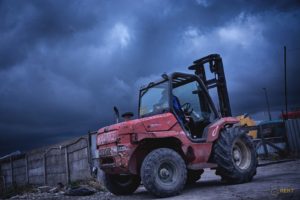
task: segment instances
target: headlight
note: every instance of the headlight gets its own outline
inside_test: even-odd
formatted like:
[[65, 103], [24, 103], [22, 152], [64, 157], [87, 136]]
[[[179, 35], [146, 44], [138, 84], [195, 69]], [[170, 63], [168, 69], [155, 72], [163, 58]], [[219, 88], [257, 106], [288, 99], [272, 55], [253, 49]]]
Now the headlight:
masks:
[[126, 146], [122, 145], [118, 145], [117, 147], [117, 151], [120, 152], [126, 151], [128, 148]]

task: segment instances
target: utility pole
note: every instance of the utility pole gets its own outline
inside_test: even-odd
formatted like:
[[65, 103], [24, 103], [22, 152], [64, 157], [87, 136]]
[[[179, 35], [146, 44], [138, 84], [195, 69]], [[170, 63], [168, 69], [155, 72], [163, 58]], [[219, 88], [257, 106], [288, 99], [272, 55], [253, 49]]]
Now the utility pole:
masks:
[[285, 93], [285, 109], [286, 119], [288, 116], [288, 106], [287, 91], [287, 73], [286, 58], [286, 46], [284, 46], [284, 77]]
[[269, 119], [271, 122], [272, 119], [270, 110], [270, 106], [268, 97], [267, 90], [266, 88], [262, 88], [264, 91], [266, 99], [267, 106]]

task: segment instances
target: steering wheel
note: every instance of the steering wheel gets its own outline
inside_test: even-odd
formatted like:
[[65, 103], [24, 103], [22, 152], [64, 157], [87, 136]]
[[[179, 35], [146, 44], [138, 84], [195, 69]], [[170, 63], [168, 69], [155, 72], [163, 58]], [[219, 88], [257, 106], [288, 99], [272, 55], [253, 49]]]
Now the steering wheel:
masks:
[[187, 102], [188, 103], [184, 103], [181, 107], [181, 108], [185, 114], [189, 115], [193, 112], [193, 108], [191, 108], [191, 104]]

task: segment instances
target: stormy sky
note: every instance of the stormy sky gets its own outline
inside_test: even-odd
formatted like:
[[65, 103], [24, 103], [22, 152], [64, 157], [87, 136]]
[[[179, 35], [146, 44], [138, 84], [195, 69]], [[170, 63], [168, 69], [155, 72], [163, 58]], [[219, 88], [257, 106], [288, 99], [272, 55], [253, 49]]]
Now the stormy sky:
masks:
[[267, 0], [262, 1], [230, 0], [223, 1], [211, 0], [163, 0], [115, 1], [111, 0], [87, 1], [79, 0], [67, 1], [33, 1], [1, 0], [0, 5], [0, 156], [16, 150], [26, 150], [62, 141], [77, 136], [86, 134], [88, 130], [94, 130], [114, 122], [112, 108], [116, 104], [121, 112], [137, 110], [138, 90], [140, 86], [150, 81], [159, 78], [162, 73], [175, 71], [188, 72], [187, 67], [195, 60], [208, 54], [219, 53], [223, 58], [233, 114], [237, 115], [247, 113], [262, 119], [267, 118], [265, 97], [262, 88], [267, 88], [274, 117], [278, 117], [278, 112], [284, 108], [283, 46], [287, 45], [288, 87], [288, 100], [290, 109], [300, 108], [300, 68], [299, 64], [300, 50], [300, 2], [290, 0], [275, 1]]

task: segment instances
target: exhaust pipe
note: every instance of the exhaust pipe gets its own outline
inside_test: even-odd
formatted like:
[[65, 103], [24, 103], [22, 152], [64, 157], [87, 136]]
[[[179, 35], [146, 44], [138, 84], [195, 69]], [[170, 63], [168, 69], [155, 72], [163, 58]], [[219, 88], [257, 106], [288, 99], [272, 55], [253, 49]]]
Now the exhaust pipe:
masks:
[[113, 108], [115, 115], [116, 119], [116, 123], [119, 123], [120, 116], [119, 115], [119, 111], [117, 107], [115, 105]]

